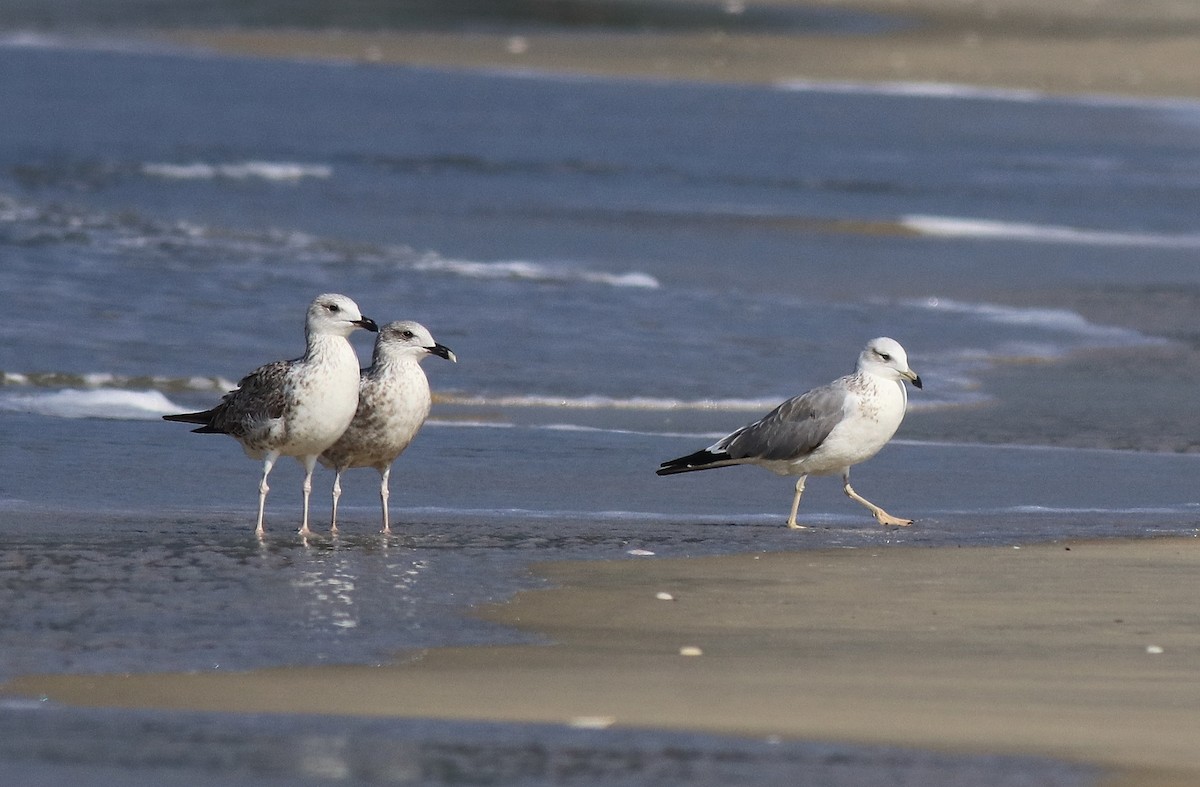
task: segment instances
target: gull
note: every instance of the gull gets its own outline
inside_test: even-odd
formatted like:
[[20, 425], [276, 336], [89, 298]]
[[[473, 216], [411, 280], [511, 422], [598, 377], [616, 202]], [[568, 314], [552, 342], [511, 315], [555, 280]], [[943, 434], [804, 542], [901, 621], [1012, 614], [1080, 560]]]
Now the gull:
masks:
[[882, 337], [871, 340], [858, 357], [856, 372], [788, 400], [761, 419], [731, 433], [705, 449], [662, 463], [656, 474], [666, 475], [740, 464], [758, 465], [779, 475], [798, 476], [787, 526], [796, 530], [805, 527], [796, 523], [796, 515], [808, 475], [842, 475], [844, 494], [869, 509], [880, 525], [910, 526], [913, 521], [896, 517], [859, 495], [850, 485], [849, 468], [874, 456], [892, 438], [906, 413], [907, 399], [906, 380], [921, 389], [921, 378], [909, 368], [906, 351], [893, 339]]
[[335, 470], [330, 532], [337, 533], [337, 508], [341, 492], [340, 477], [349, 468], [373, 467], [381, 474], [380, 493], [384, 534], [390, 534], [388, 505], [391, 464], [409, 445], [427, 418], [431, 407], [431, 396], [427, 378], [420, 365], [424, 358], [433, 355], [455, 362], [457, 358], [450, 349], [436, 342], [425, 327], [414, 321], [391, 322], [381, 328], [376, 339], [371, 366], [361, 371], [357, 410], [351, 423], [338, 440], [321, 455], [320, 463]]
[[308, 524], [311, 479], [318, 457], [338, 439], [353, 419], [358, 400], [358, 359], [347, 337], [357, 328], [378, 331], [375, 322], [363, 316], [354, 301], [342, 294], [321, 294], [308, 307], [305, 326], [306, 352], [301, 358], [265, 364], [241, 379], [237, 389], [225, 395], [217, 406], [207, 411], [162, 416], [166, 420], [202, 425], [193, 432], [227, 434], [237, 439], [249, 457], [264, 461], [260, 484], [256, 536], [264, 537], [264, 511], [270, 473], [279, 456], [295, 456], [305, 467], [302, 536], [311, 534]]

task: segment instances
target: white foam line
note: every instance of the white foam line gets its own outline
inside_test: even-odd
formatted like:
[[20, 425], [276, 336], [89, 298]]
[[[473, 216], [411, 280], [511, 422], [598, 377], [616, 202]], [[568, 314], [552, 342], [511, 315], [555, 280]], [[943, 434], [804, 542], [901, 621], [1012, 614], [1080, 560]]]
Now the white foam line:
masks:
[[1090, 507], [1064, 507], [1029, 505], [1021, 505], [998, 509], [1001, 512], [1010, 512], [1024, 514], [1068, 514], [1072, 513], [1087, 514], [1154, 514], [1167, 515], [1185, 512], [1194, 512], [1197, 504], [1184, 502], [1174, 505], [1163, 505], [1147, 507], [1112, 508]]
[[448, 273], [471, 278], [496, 279], [520, 279], [536, 281], [578, 281], [621, 287], [656, 289], [660, 287], [658, 280], [649, 274], [639, 272], [613, 273], [572, 268], [567, 266], [555, 266], [519, 260], [487, 262], [447, 259], [434, 256], [429, 256], [410, 264], [411, 269], [424, 272]]
[[[862, 95], [873, 95], [950, 100], [985, 100], [1028, 104], [1042, 102], [1104, 108], [1141, 108], [1155, 110], [1171, 110], [1200, 111], [1200, 101], [1188, 98], [1157, 96], [1149, 97], [1102, 93], [1054, 93], [1033, 89], [990, 87], [950, 82], [922, 81], [859, 81], [794, 78], [774, 81], [769, 87], [780, 91]], [[687, 78], [652, 76], [621, 77], [612, 75], [564, 72], [531, 67], [509, 66], [495, 66], [474, 68], [458, 68], [442, 66], [421, 66], [422, 71], [449, 73], [471, 72], [502, 78], [567, 83], [616, 83], [633, 81], [644, 84], [668, 86], [696, 82]]]
[[1042, 91], [1023, 89], [988, 88], [956, 83], [928, 82], [883, 82], [827, 81], [800, 79], [777, 81], [775, 87], [782, 90], [794, 92], [814, 92], [844, 94], [950, 99], [981, 99], [1027, 103], [1049, 100], [1057, 97]]
[[305, 178], [328, 179], [334, 174], [331, 166], [290, 162], [245, 161], [235, 163], [213, 164], [198, 162], [183, 164], [161, 163], [144, 163], [141, 168], [142, 174], [172, 180], [209, 180], [221, 178], [236, 180], [244, 180], [255, 178], [273, 182], [295, 183]]
[[923, 215], [909, 215], [900, 218], [900, 224], [913, 232], [932, 237], [990, 239], [1045, 243], [1088, 245], [1173, 248], [1200, 248], [1200, 234], [1182, 234], [1178, 235], [1092, 230], [1060, 225], [1049, 225], [970, 218]]
[[1103, 447], [1086, 447], [1063, 445], [1027, 444], [1006, 442], [991, 443], [975, 441], [956, 442], [941, 440], [917, 440], [900, 438], [891, 440], [888, 445], [899, 445], [922, 448], [952, 448], [994, 451], [1039, 452], [1043, 453], [1052, 452], [1062, 453], [1134, 456], [1142, 458], [1156, 458], [1173, 461], [1200, 462], [1200, 454], [1165, 450], [1159, 451]]
[[1140, 97], [1117, 94], [1091, 93], [1060, 94], [1031, 89], [987, 87], [949, 82], [915, 81], [878, 82], [864, 81], [813, 80], [800, 78], [775, 82], [774, 86], [783, 91], [887, 96], [952, 100], [984, 100], [1023, 103], [1045, 102], [1099, 107], [1200, 110], [1200, 102], [1192, 99], [1171, 97]]
[[425, 422], [425, 426], [438, 427], [475, 428], [509, 429], [516, 428], [516, 424], [510, 422], [467, 420], [441, 419], [435, 417], [431, 417]]
[[437, 396], [437, 403], [461, 406], [476, 406], [600, 410], [606, 409], [660, 411], [685, 410], [757, 410], [776, 407], [784, 399], [776, 397], [769, 399], [749, 400], [735, 399], [685, 401], [665, 398], [635, 397], [624, 399], [600, 396], [570, 397], [558, 397], [547, 395], [476, 396], [444, 394]]
[[[902, 304], [911, 308], [954, 314], [963, 314], [997, 323], [1058, 331], [1116, 346], [1170, 346], [1171, 341], [1162, 337], [1150, 336], [1128, 328], [1091, 322], [1079, 313], [1065, 309], [1018, 307], [982, 302], [969, 302], [937, 297], [903, 300]], [[954, 354], [960, 358], [976, 357], [982, 360], [1027, 356], [1044, 357], [1058, 357], [1070, 348], [1046, 350], [1027, 342], [1023, 345], [1003, 345], [991, 350], [978, 350], [960, 349]]]
[[[546, 395], [476, 396], [449, 394], [439, 394], [434, 398], [437, 404], [450, 406], [605, 411], [635, 410], [646, 412], [704, 411], [711, 412], [744, 412], [765, 414], [787, 399], [787, 395], [758, 399], [723, 399], [687, 401], [663, 398], [635, 397], [624, 399], [605, 397], [555, 397]], [[991, 402], [991, 397], [968, 392], [963, 398], [953, 400], [909, 402], [909, 410], [925, 412], [974, 407]], [[480, 426], [487, 426], [489, 422], [480, 422]]]
[[102, 418], [124, 420], [151, 420], [180, 409], [158, 391], [138, 391], [107, 389], [63, 389], [52, 393], [22, 394], [0, 396], [0, 410], [27, 412], [44, 416], [68, 418]]

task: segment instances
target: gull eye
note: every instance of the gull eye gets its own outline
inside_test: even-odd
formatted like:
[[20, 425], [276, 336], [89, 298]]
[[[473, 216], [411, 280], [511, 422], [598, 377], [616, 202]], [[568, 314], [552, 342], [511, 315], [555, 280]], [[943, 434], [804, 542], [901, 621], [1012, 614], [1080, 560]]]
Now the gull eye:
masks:
[[885, 352], [876, 351], [881, 360], [887, 362], [891, 360], [891, 356]]
[[410, 340], [415, 338], [415, 334], [410, 330], [405, 330], [401, 335], [403, 339]]
[[336, 314], [340, 311], [340, 307], [335, 303], [331, 303], [326, 305], [327, 310], [331, 312]]

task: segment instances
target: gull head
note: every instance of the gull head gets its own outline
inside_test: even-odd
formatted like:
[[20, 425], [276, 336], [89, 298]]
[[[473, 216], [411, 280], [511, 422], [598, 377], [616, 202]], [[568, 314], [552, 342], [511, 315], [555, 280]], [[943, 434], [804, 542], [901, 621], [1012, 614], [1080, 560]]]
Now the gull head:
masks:
[[435, 341], [429, 331], [422, 324], [412, 321], [397, 321], [386, 324], [379, 330], [374, 353], [374, 361], [395, 361], [407, 357], [419, 361], [428, 355], [435, 355], [456, 363], [456, 356], [449, 348]]
[[880, 337], [870, 341], [859, 356], [857, 369], [894, 381], [907, 380], [917, 388], [922, 388], [922, 382], [919, 376], [909, 367], [906, 351], [896, 340], [886, 337]]
[[362, 328], [374, 332], [379, 329], [373, 320], [363, 317], [357, 304], [348, 297], [340, 294], [326, 293], [313, 300], [308, 309], [306, 319], [306, 335], [330, 335], [348, 337], [355, 329]]

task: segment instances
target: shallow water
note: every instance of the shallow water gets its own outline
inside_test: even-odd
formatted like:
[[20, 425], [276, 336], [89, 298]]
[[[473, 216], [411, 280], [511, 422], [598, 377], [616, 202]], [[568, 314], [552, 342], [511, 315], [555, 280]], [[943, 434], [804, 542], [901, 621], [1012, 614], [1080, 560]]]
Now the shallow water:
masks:
[[[543, 559], [634, 559], [796, 548], [1025, 543], [1051, 539], [1196, 534], [1193, 448], [1197, 337], [1189, 321], [1200, 298], [1197, 106], [1183, 102], [1053, 100], [1022, 94], [657, 84], [61, 48], [0, 46], [0, 290], [10, 295], [0, 329], [0, 602], [5, 640], [0, 672], [235, 669], [284, 664], [386, 662], [410, 647], [514, 641], [520, 635], [469, 617], [468, 609], [532, 585], [524, 567]], [[461, 361], [425, 364], [438, 398], [432, 419], [392, 475], [394, 539], [378, 537], [377, 480], [370, 470], [347, 475], [342, 538], [298, 540], [300, 470], [288, 461], [273, 473], [265, 544], [251, 536], [258, 469], [230, 440], [161, 423], [160, 414], [209, 406], [242, 374], [264, 362], [301, 353], [302, 310], [317, 292], [347, 292], [376, 320], [419, 318]], [[667, 479], [652, 474], [659, 461], [700, 447], [793, 394], [849, 371], [863, 342], [883, 333], [903, 341], [924, 381], [896, 443], [854, 473], [858, 491], [918, 523], [911, 529], [881, 529], [830, 480], [813, 480], [800, 511], [811, 531], [783, 529], [792, 483], [748, 467]], [[315, 509], [323, 519], [330, 477], [318, 475]], [[267, 738], [309, 722], [264, 720]], [[370, 337], [354, 339], [365, 359]]]
[[1083, 767], [1023, 757], [964, 757], [891, 748], [719, 738], [714, 736], [631, 729], [597, 732], [557, 726], [273, 716], [0, 709], [0, 752], [8, 778], [24, 785], [75, 783], [141, 785], [189, 783], [212, 785], [312, 784], [529, 785], [776, 785], [819, 784], [835, 787], [901, 787], [933, 784], [1068, 787], [1095, 783], [1096, 772]]
[[[27, 496], [0, 509], [7, 528], [0, 577], [7, 643], [0, 677], [32, 671], [239, 669], [286, 664], [387, 662], [407, 648], [522, 641], [522, 636], [466, 615], [471, 605], [502, 601], [518, 589], [537, 586], [524, 570], [533, 561], [568, 559], [647, 559], [786, 549], [1021, 544], [1054, 539], [1196, 534], [1200, 506], [1192, 499], [1200, 455], [899, 442], [856, 474], [857, 489], [894, 512], [918, 519], [912, 528], [881, 528], [830, 479], [812, 479], [800, 515], [809, 530], [796, 532], [781, 526], [791, 499], [792, 482], [749, 467], [667, 478], [653, 477], [653, 457], [685, 451], [690, 437], [597, 430], [439, 425], [428, 427], [393, 474], [393, 537], [378, 535], [377, 477], [371, 470], [347, 473], [340, 537], [298, 538], [301, 467], [289, 459], [273, 473], [265, 543], [252, 537], [256, 465], [233, 453], [228, 439], [182, 433], [187, 451], [161, 437], [167, 426], [156, 422], [57, 419], [12, 414], [16, 468], [10, 478]], [[46, 444], [72, 445], [56, 474], [45, 474]], [[326, 513], [327, 486], [316, 491], [318, 524]], [[63, 427], [38, 433], [34, 423]], [[149, 483], [145, 467], [159, 468]]]

